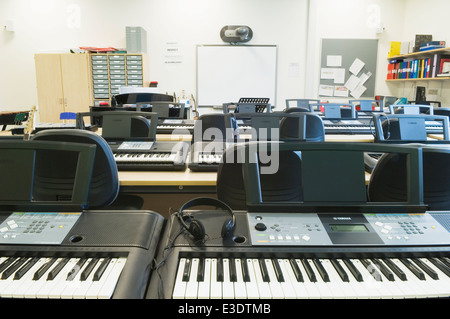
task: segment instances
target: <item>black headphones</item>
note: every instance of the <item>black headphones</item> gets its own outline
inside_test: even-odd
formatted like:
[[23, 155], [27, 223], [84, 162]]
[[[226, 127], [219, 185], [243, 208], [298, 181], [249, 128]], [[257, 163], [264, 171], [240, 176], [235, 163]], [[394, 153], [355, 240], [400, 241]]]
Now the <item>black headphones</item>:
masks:
[[225, 238], [230, 235], [234, 231], [236, 222], [235, 216], [231, 208], [225, 203], [217, 199], [213, 198], [203, 197], [195, 198], [185, 203], [180, 209], [179, 213], [177, 214], [180, 222], [187, 231], [193, 236], [195, 240], [202, 240], [205, 238], [206, 234], [205, 228], [201, 221], [194, 219], [190, 221], [189, 225], [185, 222], [183, 214], [186, 209], [196, 206], [200, 206], [203, 205], [219, 207], [223, 209], [229, 213], [231, 217], [226, 219], [222, 227], [221, 235]]

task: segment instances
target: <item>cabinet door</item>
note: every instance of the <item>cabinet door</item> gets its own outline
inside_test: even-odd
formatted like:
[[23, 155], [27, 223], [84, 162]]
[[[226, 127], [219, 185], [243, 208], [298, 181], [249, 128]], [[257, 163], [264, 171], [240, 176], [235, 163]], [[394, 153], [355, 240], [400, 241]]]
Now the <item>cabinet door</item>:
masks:
[[61, 77], [61, 73], [60, 54], [35, 54], [35, 62], [37, 86], [38, 102], [38, 106], [40, 122], [59, 122], [59, 114], [64, 111], [63, 99], [64, 101], [63, 93], [63, 89]]
[[88, 54], [61, 54], [61, 67], [62, 71], [61, 75], [63, 83], [64, 107], [64, 112], [89, 112], [89, 108], [92, 104], [92, 99], [90, 75], [89, 56]]

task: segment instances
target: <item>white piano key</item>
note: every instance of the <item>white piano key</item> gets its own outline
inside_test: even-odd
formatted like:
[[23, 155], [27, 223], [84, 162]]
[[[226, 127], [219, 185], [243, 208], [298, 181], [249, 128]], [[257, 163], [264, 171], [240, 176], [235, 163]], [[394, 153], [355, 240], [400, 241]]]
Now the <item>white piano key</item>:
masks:
[[347, 299], [357, 298], [357, 295], [353, 289], [349, 282], [344, 282], [334, 267], [329, 259], [321, 259], [323, 266], [327, 272], [330, 278], [330, 282], [328, 284], [333, 293], [334, 298], [349, 298]]
[[232, 281], [231, 283], [230, 272], [230, 264], [229, 266], [230, 261], [228, 258], [224, 258], [223, 261], [224, 280], [222, 284], [222, 298], [225, 299], [233, 299], [235, 298], [234, 293], [234, 286]]
[[[70, 280], [66, 279], [65, 286], [60, 295], [61, 300], [62, 299], [73, 299], [73, 295], [77, 288], [80, 286], [81, 282], [80, 277], [83, 270], [91, 260], [91, 258], [87, 258], [81, 266], [75, 264], [75, 268], [78, 268], [77, 271], [76, 275], [74, 276], [72, 280]], [[80, 260], [84, 260], [81, 257]]]
[[183, 276], [183, 273], [186, 262], [186, 258], [181, 258], [179, 261], [178, 269], [177, 274], [175, 279], [175, 283], [172, 295], [173, 300], [174, 299], [184, 299], [185, 294], [186, 286], [187, 283], [182, 280]]
[[[60, 299], [62, 292], [66, 286], [66, 281], [67, 275], [71, 269], [75, 266], [79, 259], [80, 258], [70, 258], [66, 265], [65, 265], [54, 279], [50, 281], [48, 286], [38, 292], [38, 298], [54, 298]], [[46, 293], [46, 296], [42, 295]]]
[[26, 292], [33, 283], [32, 279], [34, 275], [34, 272], [38, 270], [47, 260], [47, 258], [40, 258], [33, 267], [30, 268], [27, 272], [20, 280], [15, 280], [18, 282], [16, 286], [15, 287], [9, 286], [10, 290], [12, 287], [11, 296], [13, 298], [25, 298], [26, 296]]
[[449, 295], [450, 289], [448, 285], [450, 283], [444, 279], [447, 277], [439, 271], [428, 259], [424, 258], [419, 258], [420, 262], [421, 261], [427, 266], [433, 270], [437, 274], [439, 278], [440, 279], [434, 279], [424, 271], [426, 279], [427, 282], [434, 287], [439, 298], [440, 297], [445, 297]]
[[87, 294], [89, 290], [94, 282], [94, 277], [95, 273], [100, 266], [104, 259], [105, 258], [99, 258], [96, 264], [89, 275], [86, 279], [86, 280], [80, 282], [80, 284], [77, 288], [73, 293], [73, 298], [76, 299], [83, 299], [87, 298]]
[[314, 284], [317, 288], [319, 291], [320, 295], [322, 299], [331, 299], [335, 297], [328, 284], [323, 280], [316, 267], [314, 264], [313, 260], [309, 259], [307, 259], [307, 261], [313, 270], [316, 275], [316, 280], [317, 280]]
[[[14, 276], [15, 272], [19, 269], [30, 260], [31, 260], [31, 258], [27, 258], [22, 264], [19, 268], [15, 271], [6, 279], [4, 279], [0, 280], [0, 297], [5, 298], [12, 298], [13, 293], [15, 289], [16, 288], [21, 284], [19, 280], [14, 280]], [[18, 257], [11, 265], [12, 265], [16, 262], [20, 260], [19, 259]]]
[[309, 299], [308, 293], [303, 282], [299, 282], [296, 277], [290, 263], [289, 259], [278, 259], [279, 263], [284, 275], [285, 282], [281, 283], [286, 299]]
[[234, 284], [234, 290], [235, 298], [238, 299], [246, 299], [247, 297], [247, 289], [246, 285], [244, 281], [242, 270], [242, 260], [238, 258], [234, 259], [236, 270], [237, 280]]
[[209, 299], [210, 297], [211, 274], [211, 260], [210, 258], [206, 258], [204, 262], [204, 280], [198, 283], [198, 294], [197, 298], [200, 299]]
[[380, 286], [380, 282], [377, 282], [362, 263], [357, 259], [349, 259], [358, 270], [361, 274], [363, 278], [362, 287], [366, 291], [369, 298], [377, 299], [384, 298], [389, 298], [388, 293]]
[[251, 259], [246, 259], [245, 261], [247, 265], [248, 272], [250, 279], [251, 280], [245, 282], [246, 286], [247, 294], [248, 299], [258, 299], [261, 297], [260, 296], [257, 283], [255, 271], [253, 265], [253, 260]]
[[420, 281], [399, 259], [395, 258], [391, 258], [390, 260], [402, 271], [406, 274], [407, 280], [405, 281], [399, 282], [399, 287], [403, 289], [404, 293], [406, 290], [408, 296], [412, 298], [425, 298], [430, 291], [430, 288], [424, 289], [423, 285]]
[[212, 258], [214, 259], [211, 259], [211, 279], [210, 294], [210, 298], [213, 299], [222, 299], [222, 282], [217, 281], [217, 265], [218, 261], [216, 258]]
[[425, 258], [421, 258], [421, 260], [425, 263], [438, 274], [439, 278], [438, 282], [440, 294], [440, 297], [450, 297], [450, 277], [448, 276], [432, 263], [432, 262]]
[[342, 259], [337, 259], [337, 260], [347, 273], [348, 275], [349, 280], [349, 284], [354, 292], [356, 298], [365, 299], [370, 298], [370, 294], [364, 287], [366, 284], [363, 282], [358, 281], [352, 273], [349, 268], [346, 264]]
[[105, 279], [103, 284], [98, 294], [97, 298], [100, 299], [108, 299], [112, 297], [116, 286], [122, 271], [126, 264], [127, 259], [125, 257], [121, 257], [113, 260], [115, 260], [115, 262], [111, 271]]
[[310, 299], [315, 299], [322, 298], [322, 295], [315, 282], [312, 282], [308, 276], [306, 271], [301, 260], [299, 259], [295, 259], [295, 261], [301, 272], [302, 272], [304, 281], [303, 284], [305, 288], [308, 292], [308, 295]]
[[264, 282], [263, 280], [261, 271], [258, 259], [253, 259], [252, 261], [258, 290], [260, 298], [264, 299], [268, 299], [272, 298], [271, 292], [270, 289], [268, 282]]
[[[388, 280], [382, 272], [377, 268], [382, 277], [383, 284], [382, 285], [388, 290], [391, 297], [395, 299], [399, 299], [404, 298], [404, 295], [402, 291], [398, 286], [396, 281], [392, 281]], [[379, 262], [384, 264], [381, 260]]]
[[[33, 278], [29, 281], [29, 285], [25, 287], [26, 286], [23, 287], [24, 291], [24, 298], [29, 298], [33, 299], [37, 298], [37, 292], [46, 284], [48, 271], [49, 272], [52, 268], [53, 266], [57, 264], [58, 259], [52, 258], [43, 258], [41, 263], [40, 266], [42, 266], [48, 263], [49, 262], [53, 262], [51, 266], [38, 280], [34, 280]], [[37, 270], [33, 272], [33, 276], [35, 275], [34, 274]], [[38, 269], [41, 267], [37, 268]]]
[[264, 261], [266, 265], [268, 272], [270, 280], [269, 282], [269, 286], [271, 293], [273, 299], [283, 299], [285, 298], [283, 290], [281, 286], [281, 284], [278, 280], [276, 276], [273, 264], [271, 259], [265, 259]]
[[95, 276], [95, 271], [97, 271], [104, 261], [109, 263], [108, 264], [107, 266], [104, 270], [102, 275], [99, 280], [93, 280], [93, 281], [88, 290], [86, 291], [85, 296], [86, 299], [98, 299], [102, 288], [104, 284], [108, 281], [108, 277], [112, 271], [117, 262], [117, 258], [108, 258], [105, 260], [100, 260], [98, 264], [99, 264], [97, 268], [93, 271]]
[[198, 258], [193, 258], [192, 260], [192, 264], [190, 270], [190, 272], [189, 281], [187, 282], [185, 296], [186, 299], [197, 299], [198, 287], [197, 276], [198, 272], [199, 260]]

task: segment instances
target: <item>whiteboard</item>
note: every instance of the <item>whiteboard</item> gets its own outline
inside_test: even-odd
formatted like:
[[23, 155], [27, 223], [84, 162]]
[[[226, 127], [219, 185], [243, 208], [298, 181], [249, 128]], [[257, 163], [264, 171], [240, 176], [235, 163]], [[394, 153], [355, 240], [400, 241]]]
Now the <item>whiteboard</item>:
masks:
[[270, 98], [269, 103], [273, 105], [276, 103], [277, 59], [277, 45], [197, 45], [197, 106], [220, 106], [224, 103], [237, 102], [241, 97], [258, 98]]

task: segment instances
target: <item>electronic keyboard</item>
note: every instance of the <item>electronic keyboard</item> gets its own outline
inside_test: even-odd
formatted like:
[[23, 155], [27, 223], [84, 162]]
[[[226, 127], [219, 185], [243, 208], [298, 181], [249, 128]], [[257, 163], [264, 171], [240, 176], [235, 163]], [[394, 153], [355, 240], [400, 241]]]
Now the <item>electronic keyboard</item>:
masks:
[[186, 160], [189, 152], [190, 142], [176, 141], [116, 141], [108, 140], [108, 143], [112, 150], [117, 166], [119, 170], [140, 170], [144, 171], [157, 170], [181, 171], [186, 169]]
[[150, 274], [150, 267], [156, 251], [157, 245], [163, 226], [163, 218], [159, 214], [147, 211], [108, 211], [86, 211], [79, 213], [1, 213], [0, 270], [0, 298], [87, 299], [103, 299], [107, 298], [122, 299], [128, 298], [139, 299], [144, 297]]
[[221, 141], [220, 142], [212, 141], [202, 141], [193, 143], [191, 150], [191, 155], [190, 160], [188, 164], [189, 169], [193, 171], [217, 171], [220, 163], [222, 162], [222, 156], [226, 148], [230, 143], [225, 142]]
[[198, 211], [191, 214], [194, 218], [203, 221], [207, 234], [206, 239], [200, 242], [194, 242], [193, 238], [179, 223], [177, 217], [173, 216], [161, 239], [156, 269], [151, 278], [147, 298], [221, 299], [294, 298], [350, 299], [389, 298], [434, 298], [450, 296], [450, 212], [431, 212], [420, 214], [300, 213], [258, 213], [236, 212], [236, 227], [233, 236], [221, 238], [221, 227], [228, 214], [220, 211]]
[[156, 133], [159, 134], [173, 134], [186, 133], [193, 134], [195, 120], [177, 119], [165, 119], [159, 121], [157, 127]]

